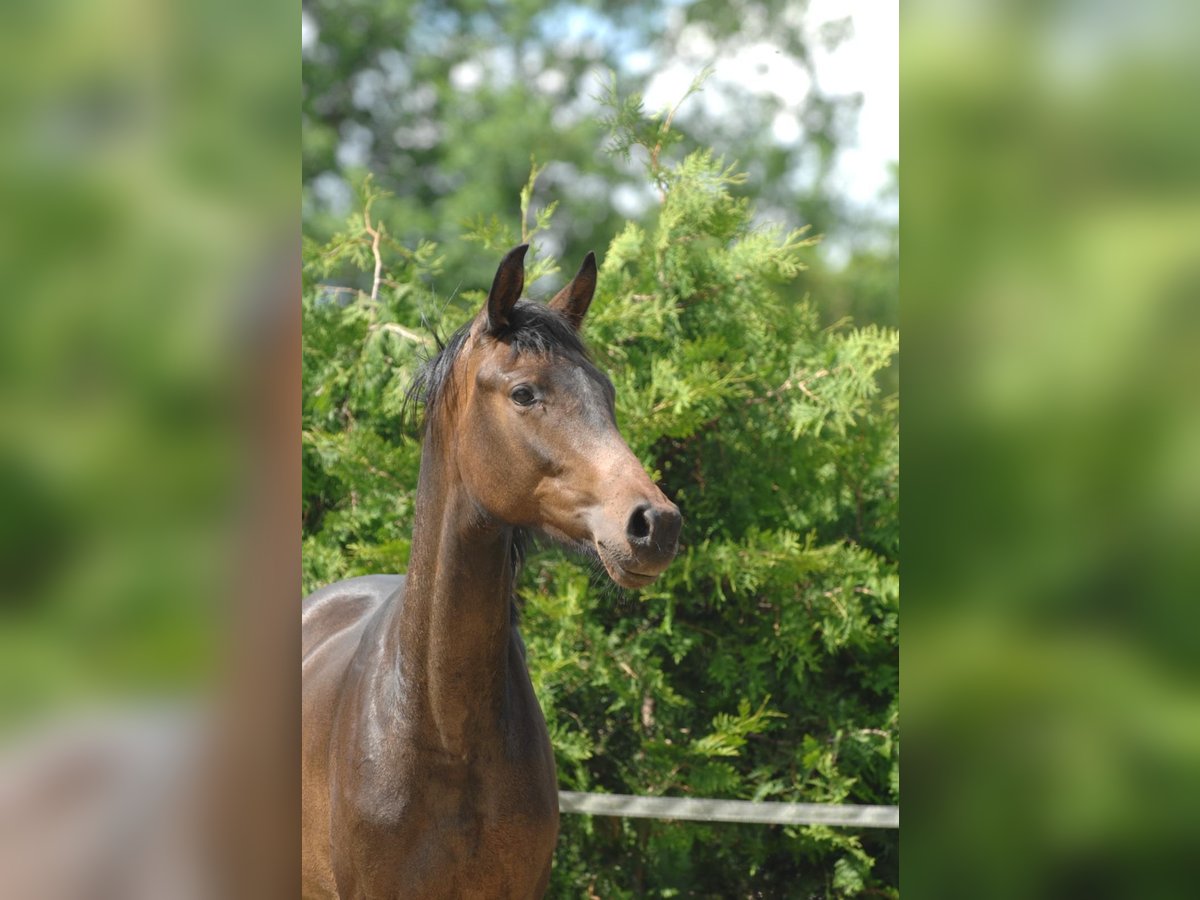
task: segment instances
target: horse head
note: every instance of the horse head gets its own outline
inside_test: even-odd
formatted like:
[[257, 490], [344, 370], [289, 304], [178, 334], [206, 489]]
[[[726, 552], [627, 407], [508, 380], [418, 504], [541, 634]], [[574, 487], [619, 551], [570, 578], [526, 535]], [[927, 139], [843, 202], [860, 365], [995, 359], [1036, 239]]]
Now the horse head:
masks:
[[617, 429], [613, 383], [591, 362], [579, 334], [597, 283], [595, 254], [588, 254], [577, 274], [547, 305], [523, 299], [525, 244], [509, 252], [498, 268], [487, 300], [474, 319], [456, 337], [452, 364], [445, 368], [448, 384], [439, 403], [443, 417], [432, 426], [440, 430], [444, 451], [454, 455], [459, 475], [485, 518], [496, 523], [541, 532], [598, 558], [611, 578], [623, 587], [636, 588], [650, 583], [666, 568], [676, 553], [681, 520], [679, 511], [654, 484]]

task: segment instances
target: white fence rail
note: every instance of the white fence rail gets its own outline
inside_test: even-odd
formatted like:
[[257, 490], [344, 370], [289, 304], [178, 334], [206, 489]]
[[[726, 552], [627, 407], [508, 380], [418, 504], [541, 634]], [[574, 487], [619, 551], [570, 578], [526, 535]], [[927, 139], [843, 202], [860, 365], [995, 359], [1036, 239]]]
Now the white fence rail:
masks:
[[643, 818], [791, 825], [822, 825], [867, 828], [899, 828], [899, 806], [886, 806], [764, 802], [691, 798], [649, 797], [634, 795], [584, 793], [560, 791], [560, 812], [567, 813]]

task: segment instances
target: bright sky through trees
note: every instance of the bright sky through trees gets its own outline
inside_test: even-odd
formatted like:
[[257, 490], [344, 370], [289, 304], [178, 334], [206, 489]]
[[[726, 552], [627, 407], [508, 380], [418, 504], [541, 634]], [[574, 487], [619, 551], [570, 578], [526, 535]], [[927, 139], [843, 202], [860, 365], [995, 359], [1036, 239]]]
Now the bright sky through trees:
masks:
[[[831, 186], [854, 205], [875, 207], [876, 213], [893, 222], [898, 216], [898, 199], [887, 191], [892, 182], [891, 167], [899, 158], [899, 107], [898, 96], [899, 4], [880, 4], [864, 0], [813, 0], [805, 11], [799, 6], [786, 25], [802, 31], [810, 39], [821, 89], [833, 95], [861, 95], [856, 139], [840, 148]], [[784, 106], [770, 125], [775, 141], [790, 145], [805, 138], [799, 115], [801, 102], [811, 85], [805, 71], [770, 41], [746, 44], [734, 54], [717, 57], [715, 44], [702, 27], [689, 26], [684, 32], [677, 57], [658, 67], [645, 89], [646, 108], [651, 111], [671, 107], [685, 92], [701, 67], [713, 63], [714, 73], [699, 100], [711, 114], [730, 115], [736, 112], [733, 99], [722, 96], [721, 85], [736, 85], [780, 97]], [[592, 9], [571, 7], [545, 26], [546, 35], [564, 43], [592, 42], [628, 47], [620, 57], [624, 70], [644, 75], [657, 64], [650, 50], [626, 43], [627, 35]], [[486, 76], [480, 63], [468, 63], [459, 66], [452, 77], [465, 89], [473, 88]], [[302, 45], [307, 53], [315, 45], [318, 28], [306, 12], [302, 16]], [[551, 90], [561, 74], [549, 68], [537, 82]], [[664, 20], [680, 13], [680, 2], [663, 4]], [[631, 215], [636, 198], [626, 198]], [[824, 39], [837, 34], [839, 41]]]

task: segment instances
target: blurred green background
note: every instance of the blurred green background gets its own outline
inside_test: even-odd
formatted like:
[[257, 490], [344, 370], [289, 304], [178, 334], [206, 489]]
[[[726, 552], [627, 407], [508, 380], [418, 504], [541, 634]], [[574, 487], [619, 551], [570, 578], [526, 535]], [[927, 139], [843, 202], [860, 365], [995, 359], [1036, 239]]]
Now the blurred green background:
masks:
[[265, 334], [272, 290], [287, 289], [283, 255], [296, 231], [298, 49], [277, 39], [281, 21], [297, 39], [295, 11], [278, 2], [258, 3], [69, 2], [5, 4], [0, 18], [0, 490], [0, 732], [68, 708], [116, 699], [193, 693], [216, 676], [246, 484], [248, 367]]
[[902, 640], [902, 706], [908, 727], [903, 889], [914, 897], [1161, 897], [1194, 895], [1192, 856], [1200, 822], [1200, 619], [1197, 613], [1200, 534], [1200, 119], [1196, 115], [1197, 7], [1184, 3], [1052, 4], [906, 3], [901, 20], [905, 263], [903, 281], [907, 405], [903, 418], [905, 585], [908, 600]]
[[287, 431], [289, 451], [298, 427], [298, 315], [289, 316], [297, 297], [299, 32], [293, 3], [171, 0], [18, 0], [0, 5], [0, 786], [0, 896], [200, 896], [215, 880], [222, 896], [294, 896], [297, 716], [295, 597], [298, 592], [297, 465], [272, 448], [272, 432]]

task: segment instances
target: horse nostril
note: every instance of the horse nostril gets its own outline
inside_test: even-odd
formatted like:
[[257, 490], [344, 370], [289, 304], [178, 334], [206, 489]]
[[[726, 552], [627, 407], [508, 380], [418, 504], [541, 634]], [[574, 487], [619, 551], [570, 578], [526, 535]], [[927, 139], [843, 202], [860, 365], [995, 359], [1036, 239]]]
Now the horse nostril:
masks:
[[655, 542], [662, 550], [674, 549], [679, 537], [682, 521], [681, 515], [676, 507], [668, 506], [659, 511], [654, 524]]
[[649, 504], [642, 504], [635, 508], [627, 524], [627, 537], [632, 545], [665, 553], [674, 551], [681, 527], [681, 517], [675, 506], [656, 506]]
[[632, 541], [644, 541], [651, 534], [651, 523], [646, 514], [651, 510], [650, 506], [643, 504], [635, 508], [631, 515], [627, 525], [627, 536]]

